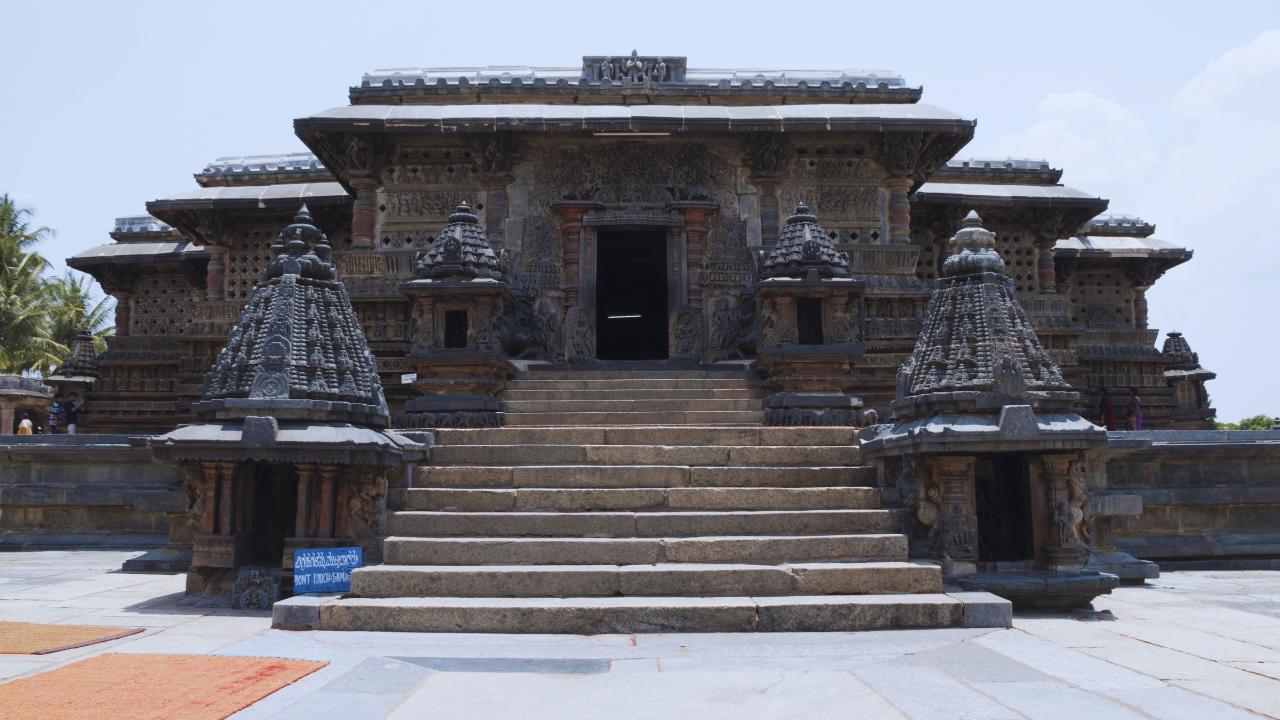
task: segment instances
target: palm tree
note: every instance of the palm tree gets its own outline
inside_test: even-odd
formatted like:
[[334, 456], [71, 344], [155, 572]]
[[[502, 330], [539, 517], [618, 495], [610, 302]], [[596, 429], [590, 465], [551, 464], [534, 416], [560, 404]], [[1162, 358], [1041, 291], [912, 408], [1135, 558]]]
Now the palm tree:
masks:
[[47, 228], [31, 228], [29, 219], [34, 215], [30, 209], [16, 207], [9, 196], [0, 194], [0, 372], [11, 373], [38, 372], [45, 374], [53, 370], [67, 353], [67, 346], [59, 342], [51, 335], [52, 323], [49, 312], [50, 290], [44, 275], [48, 262], [34, 251], [34, 246], [53, 233]]
[[55, 278], [47, 283], [51, 302], [48, 313], [50, 320], [50, 338], [69, 348], [80, 329], [86, 330], [94, 336], [95, 351], [100, 354], [106, 350], [105, 338], [115, 333], [112, 314], [115, 302], [109, 296], [97, 297], [91, 279], [86, 276], [78, 278], [69, 269], [63, 277]]

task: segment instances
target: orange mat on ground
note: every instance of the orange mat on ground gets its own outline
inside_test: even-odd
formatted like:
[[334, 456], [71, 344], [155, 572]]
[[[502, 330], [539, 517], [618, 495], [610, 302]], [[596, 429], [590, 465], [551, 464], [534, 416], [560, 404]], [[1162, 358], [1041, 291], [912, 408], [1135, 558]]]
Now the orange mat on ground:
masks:
[[250, 657], [135, 654], [104, 654], [40, 674], [0, 684], [0, 715], [9, 720], [221, 720], [328, 664], [324, 662]]
[[40, 655], [116, 639], [143, 632], [144, 628], [134, 628], [48, 624], [13, 622], [0, 622], [0, 654], [31, 654]]

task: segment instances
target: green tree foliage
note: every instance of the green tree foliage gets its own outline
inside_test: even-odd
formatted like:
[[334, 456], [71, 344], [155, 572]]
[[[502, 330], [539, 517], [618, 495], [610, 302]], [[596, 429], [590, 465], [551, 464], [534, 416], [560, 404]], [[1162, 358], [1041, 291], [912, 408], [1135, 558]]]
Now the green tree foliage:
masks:
[[1220, 430], [1266, 430], [1270, 429], [1275, 420], [1271, 417], [1264, 414], [1254, 416], [1242, 419], [1239, 423], [1215, 423], [1215, 429]]
[[105, 348], [103, 339], [113, 331], [110, 325], [111, 304], [108, 300], [95, 298], [90, 279], [75, 279], [69, 272], [65, 277], [51, 279], [46, 276], [49, 264], [36, 250], [38, 244], [54, 234], [49, 228], [32, 226], [33, 211], [26, 208], [19, 208], [6, 193], [0, 196], [0, 372], [50, 374], [62, 361], [77, 330], [82, 327], [89, 329], [98, 341], [100, 352]]

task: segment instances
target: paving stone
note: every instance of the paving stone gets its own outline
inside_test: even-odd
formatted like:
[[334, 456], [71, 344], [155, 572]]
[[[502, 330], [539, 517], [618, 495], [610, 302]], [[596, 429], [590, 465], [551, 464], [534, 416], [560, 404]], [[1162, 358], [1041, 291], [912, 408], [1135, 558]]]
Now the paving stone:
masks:
[[401, 695], [411, 690], [431, 673], [420, 664], [408, 661], [397, 662], [395, 658], [369, 658], [329, 682], [321, 688], [321, 692], [326, 693], [391, 695]]
[[440, 672], [493, 673], [539, 673], [559, 675], [586, 675], [610, 672], [611, 661], [607, 659], [518, 658], [469, 658], [423, 657], [404, 656], [392, 659], [415, 665], [430, 670]]
[[398, 701], [398, 697], [374, 694], [353, 694], [315, 693], [307, 696], [295, 704], [272, 716], [272, 720], [377, 720]]
[[856, 676], [892, 703], [900, 711], [913, 720], [969, 720], [976, 718], [995, 720], [1019, 720], [1022, 716], [964, 685], [916, 657], [907, 656], [862, 666], [853, 671]]

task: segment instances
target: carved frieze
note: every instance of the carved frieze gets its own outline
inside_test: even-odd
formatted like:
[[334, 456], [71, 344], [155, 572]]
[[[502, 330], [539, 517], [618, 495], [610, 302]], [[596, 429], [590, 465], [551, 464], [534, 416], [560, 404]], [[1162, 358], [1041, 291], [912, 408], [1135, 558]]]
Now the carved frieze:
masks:
[[443, 223], [460, 204], [467, 203], [474, 207], [477, 205], [476, 192], [448, 191], [396, 190], [385, 190], [382, 195], [381, 209], [383, 222], [390, 222], [400, 220], [436, 220]]

